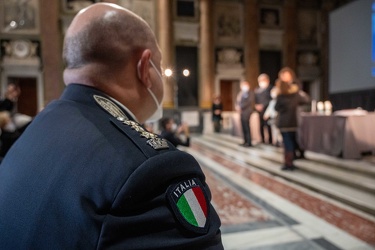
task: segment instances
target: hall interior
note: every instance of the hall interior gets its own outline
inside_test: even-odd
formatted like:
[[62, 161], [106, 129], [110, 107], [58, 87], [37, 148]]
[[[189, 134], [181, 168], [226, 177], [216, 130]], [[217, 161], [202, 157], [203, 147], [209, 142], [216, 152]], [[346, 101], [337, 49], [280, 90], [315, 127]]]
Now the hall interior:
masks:
[[[362, 16], [363, 10], [353, 5], [371, 5], [371, 0], [356, 1], [350, 0], [308, 0], [304, 1], [288, 0], [240, 0], [236, 1], [220, 0], [111, 0], [104, 2], [116, 3], [133, 11], [145, 19], [154, 31], [162, 51], [162, 67], [171, 71], [171, 76], [165, 78], [163, 107], [168, 111], [178, 111], [184, 109], [200, 111], [210, 109], [213, 95], [221, 94], [225, 111], [234, 112], [234, 98], [239, 88], [239, 81], [243, 78], [249, 81], [253, 89], [257, 87], [257, 78], [260, 73], [268, 74], [273, 85], [280, 68], [287, 66], [295, 71], [303, 89], [317, 102], [331, 101], [334, 110], [348, 109], [360, 107], [369, 111], [375, 109], [373, 84], [368, 86], [368, 76], [361, 71], [364, 60], [373, 70], [373, 62], [365, 59], [370, 52], [371, 34], [361, 34], [367, 30], [371, 30], [371, 7], [365, 7], [367, 14]], [[61, 56], [62, 44], [65, 32], [75, 14], [82, 8], [100, 0], [51, 0], [47, 2], [40, 0], [19, 1], [13, 0], [0, 2], [1, 17], [0, 28], [1, 51], [0, 53], [1, 79], [0, 91], [2, 96], [9, 82], [18, 82], [24, 95], [19, 101], [20, 112], [32, 116], [45, 107], [50, 101], [59, 97], [64, 87], [62, 76], [63, 62]], [[356, 63], [342, 66], [336, 74], [337, 69], [335, 61], [350, 63], [354, 59]], [[356, 49], [347, 49], [348, 42], [353, 43]], [[333, 57], [331, 53], [339, 53], [340, 57]], [[349, 34], [343, 39], [341, 34]], [[16, 25], [18, 21], [23, 25]], [[333, 20], [336, 26], [332, 27]], [[355, 74], [345, 73], [351, 71]]]
[[[353, 33], [363, 30], [353, 22], [362, 17], [367, 22], [375, 13], [374, 2], [369, 0], [188, 0], [108, 0], [103, 2], [116, 3], [133, 11], [146, 20], [155, 33], [162, 51], [164, 69], [170, 69], [173, 75], [165, 79], [164, 114], [189, 123], [192, 133], [192, 145], [181, 149], [193, 155], [205, 171], [213, 196], [213, 203], [220, 215], [225, 249], [375, 249], [375, 152], [373, 132], [375, 101], [374, 74], [375, 62], [374, 49], [370, 50], [371, 32], [365, 38]], [[8, 83], [15, 82], [21, 87], [22, 94], [18, 103], [18, 112], [34, 116], [53, 100], [58, 98], [65, 87], [62, 78], [63, 64], [61, 53], [64, 34], [75, 14], [84, 7], [99, 0], [32, 0], [26, 1], [8, 0], [0, 2], [0, 92], [3, 98]], [[253, 89], [257, 87], [257, 78], [260, 73], [268, 73], [272, 85], [278, 76], [278, 71], [285, 66], [294, 68], [303, 88], [316, 103], [330, 101], [334, 107], [328, 115], [324, 110], [316, 110], [315, 118], [335, 119], [318, 123], [312, 128], [304, 126], [305, 131], [316, 128], [306, 143], [314, 142], [306, 152], [306, 158], [294, 161], [299, 170], [292, 172], [281, 171], [282, 159], [282, 148], [259, 143], [258, 126], [254, 117], [251, 124], [255, 147], [246, 149], [237, 145], [242, 142], [238, 119], [234, 105], [240, 81], [243, 77], [249, 81]], [[224, 104], [223, 131], [219, 134], [213, 133], [210, 119], [213, 94], [220, 94]], [[339, 69], [338, 79], [334, 77], [332, 52], [344, 48], [345, 59], [339, 57], [336, 61], [349, 61], [352, 68]], [[332, 113], [341, 110], [352, 112], [366, 112], [363, 116], [351, 115], [336, 119]], [[359, 58], [344, 46], [353, 39], [360, 53]], [[23, 18], [27, 25], [14, 27], [11, 20]], [[372, 55], [371, 59], [365, 60], [371, 67], [362, 67], [362, 59], [368, 55]], [[16, 9], [27, 8], [28, 15], [22, 17]], [[369, 23], [362, 29], [374, 31], [375, 24]], [[364, 82], [357, 66], [367, 71]], [[344, 72], [352, 77], [348, 83], [343, 83]], [[345, 39], [341, 39], [340, 32], [350, 34]], [[344, 24], [339, 22], [341, 16], [347, 17]], [[358, 121], [366, 116], [371, 122]], [[338, 25], [338, 29], [332, 29], [333, 22]], [[369, 79], [370, 85], [360, 85]], [[328, 130], [321, 133], [323, 126]], [[341, 124], [340, 130], [334, 124]], [[306, 116], [311, 115], [312, 107]], [[365, 12], [357, 6], [366, 8]]]

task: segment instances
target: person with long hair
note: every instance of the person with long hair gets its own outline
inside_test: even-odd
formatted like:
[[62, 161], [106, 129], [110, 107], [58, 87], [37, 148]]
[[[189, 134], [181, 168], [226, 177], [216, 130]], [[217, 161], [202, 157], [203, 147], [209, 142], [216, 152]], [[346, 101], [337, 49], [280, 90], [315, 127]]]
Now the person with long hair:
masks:
[[295, 72], [290, 68], [287, 67], [280, 70], [278, 78], [275, 85], [278, 89], [279, 93], [276, 100], [275, 109], [278, 113], [277, 125], [280, 130], [283, 139], [284, 153], [284, 164], [281, 169], [284, 170], [293, 170], [297, 168], [293, 165], [293, 161], [295, 157], [295, 151], [298, 147], [296, 135], [298, 126], [297, 119], [297, 109], [299, 105], [306, 104], [309, 102], [309, 96], [304, 92], [300, 89], [299, 85], [296, 80]]

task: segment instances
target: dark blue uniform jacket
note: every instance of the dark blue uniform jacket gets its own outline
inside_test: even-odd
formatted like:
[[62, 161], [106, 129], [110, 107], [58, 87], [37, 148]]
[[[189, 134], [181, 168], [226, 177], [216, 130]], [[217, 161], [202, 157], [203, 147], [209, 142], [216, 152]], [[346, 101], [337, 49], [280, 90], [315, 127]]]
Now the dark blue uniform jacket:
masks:
[[[138, 131], [140, 127], [126, 125], [105, 110], [94, 100], [93, 95], [106, 96], [93, 88], [77, 84], [71, 84], [65, 90], [61, 98], [48, 105], [35, 119], [21, 137], [13, 146], [0, 166], [0, 249], [202, 249], [222, 249], [219, 218], [210, 202], [210, 192], [201, 169], [193, 157], [176, 149], [169, 143], [169, 148], [157, 149], [151, 147]], [[196, 206], [198, 200], [202, 205], [200, 217], [196, 220], [188, 215], [184, 205]]]

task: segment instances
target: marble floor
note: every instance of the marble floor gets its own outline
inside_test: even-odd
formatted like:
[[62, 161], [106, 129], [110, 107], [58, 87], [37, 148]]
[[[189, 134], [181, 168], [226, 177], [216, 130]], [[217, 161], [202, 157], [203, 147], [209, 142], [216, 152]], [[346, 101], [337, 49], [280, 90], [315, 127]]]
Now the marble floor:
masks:
[[[220, 147], [227, 152], [229, 144], [235, 144], [236, 140], [232, 141], [219, 136], [218, 140], [224, 140], [227, 145], [215, 145], [212, 150], [208, 150], [202, 137], [193, 138], [191, 147], [182, 149], [193, 155], [201, 165], [206, 175], [213, 197], [212, 201], [222, 221], [223, 242], [225, 249], [260, 249], [264, 250], [279, 249], [375, 249], [373, 238], [375, 234], [375, 215], [365, 213], [322, 195], [274, 174], [253, 166], [244, 160], [250, 153], [253, 159], [257, 159], [257, 155], [250, 151], [261, 151], [259, 147], [255, 149], [240, 149], [230, 153], [231, 157], [226, 157], [219, 151]], [[349, 230], [325, 216], [321, 216], [309, 208], [316, 206], [328, 212], [323, 214], [336, 213], [337, 217], [347, 218], [346, 212], [341, 214], [341, 209], [347, 210], [356, 216], [365, 218], [366, 224], [359, 220], [358, 224], [352, 223], [357, 227], [365, 227], [364, 232], [370, 235], [359, 237]], [[262, 157], [258, 153], [259, 162], [265, 164]], [[332, 204], [337, 207], [331, 209]], [[354, 227], [354, 231], [359, 231]]]

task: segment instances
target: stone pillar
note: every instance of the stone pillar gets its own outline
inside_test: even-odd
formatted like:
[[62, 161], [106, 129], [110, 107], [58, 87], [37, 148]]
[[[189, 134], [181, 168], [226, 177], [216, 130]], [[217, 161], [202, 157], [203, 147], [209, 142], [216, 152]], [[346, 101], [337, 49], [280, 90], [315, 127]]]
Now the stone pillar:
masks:
[[297, 46], [297, 38], [298, 40], [297, 33], [297, 9], [295, 0], [285, 0], [283, 8], [284, 24], [283, 50], [283, 66], [287, 66], [291, 68], [296, 71], [297, 64], [296, 60]]
[[321, 79], [322, 79], [321, 83], [320, 94], [321, 100], [328, 100], [329, 98], [329, 57], [328, 59], [329, 53], [329, 14], [332, 9], [333, 11], [334, 5], [333, 1], [325, 1], [322, 3], [321, 12], [321, 25], [322, 29], [321, 32], [321, 51], [320, 55], [322, 75]]
[[50, 101], [59, 97], [64, 87], [62, 76], [62, 71], [63, 67], [61, 51], [62, 51], [62, 42], [59, 24], [59, 17], [60, 1], [40, 0], [40, 29], [41, 49], [42, 61], [45, 66], [43, 68], [44, 90], [44, 105], [48, 104]]
[[214, 75], [215, 71], [214, 54], [213, 24], [213, 0], [200, 0], [200, 27], [199, 62], [199, 69], [200, 67], [199, 76], [199, 106], [204, 109], [211, 108], [212, 103], [212, 99], [214, 88]]
[[244, 0], [244, 13], [243, 11], [244, 18], [244, 24], [243, 28], [244, 38], [244, 53], [245, 79], [249, 81], [252, 89], [254, 89], [257, 85], [257, 78], [259, 74], [260, 69], [259, 62], [260, 64], [259, 51], [259, 18], [258, 14], [259, 10], [257, 0]]
[[[173, 26], [173, 4], [172, 0], [157, 0], [157, 6], [158, 16], [157, 18], [158, 22], [157, 35], [160, 48], [162, 52], [162, 69], [173, 68], [174, 62], [174, 53], [175, 49], [173, 39], [173, 33], [174, 35]], [[164, 95], [163, 108], [174, 108], [177, 103], [175, 103], [176, 92], [176, 83], [173, 77], [169, 78], [165, 77], [164, 84]]]

